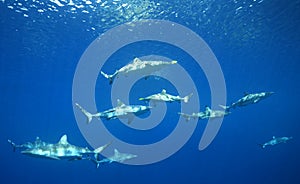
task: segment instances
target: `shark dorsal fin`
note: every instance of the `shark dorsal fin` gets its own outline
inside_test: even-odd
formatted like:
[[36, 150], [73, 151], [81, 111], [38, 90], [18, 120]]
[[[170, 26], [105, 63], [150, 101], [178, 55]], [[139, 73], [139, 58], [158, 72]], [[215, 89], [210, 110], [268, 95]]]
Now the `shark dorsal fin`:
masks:
[[167, 93], [165, 89], [162, 89], [161, 94], [164, 95]]
[[59, 143], [62, 144], [68, 144], [67, 137], [67, 135], [63, 135], [60, 140]]
[[116, 149], [114, 149], [114, 153], [115, 155], [119, 155], [119, 151]]
[[143, 62], [139, 59], [139, 58], [134, 58], [133, 63]]
[[119, 107], [125, 105], [121, 100], [117, 99], [117, 106]]
[[272, 139], [275, 139], [275, 136], [272, 136]]

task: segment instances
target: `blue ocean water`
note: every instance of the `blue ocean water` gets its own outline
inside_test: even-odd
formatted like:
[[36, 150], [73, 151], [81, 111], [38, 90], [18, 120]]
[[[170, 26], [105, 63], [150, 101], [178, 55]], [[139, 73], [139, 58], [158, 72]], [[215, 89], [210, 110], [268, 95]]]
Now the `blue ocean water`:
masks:
[[[182, 0], [145, 0], [72, 1], [64, 0], [36, 1], [1, 0], [0, 4], [1, 38], [0, 46], [1, 128], [0, 140], [1, 148], [0, 158], [2, 162], [0, 176], [1, 183], [129, 183], [289, 183], [300, 183], [299, 169], [300, 163], [299, 157], [300, 150], [298, 113], [298, 103], [300, 99], [299, 67], [300, 47], [300, 0], [258, 0], [204, 0], [200, 1]], [[63, 134], [67, 134], [70, 143], [84, 147], [89, 145], [77, 125], [73, 110], [72, 91], [73, 80], [78, 62], [87, 48], [98, 36], [123, 23], [145, 19], [155, 19], [172, 21], [187, 27], [204, 39], [216, 56], [221, 66], [226, 83], [227, 95], [227, 104], [231, 103], [242, 97], [245, 92], [252, 93], [264, 91], [275, 91], [274, 95], [256, 104], [232, 110], [232, 114], [225, 117], [220, 130], [211, 144], [203, 151], [198, 151], [198, 144], [206, 125], [206, 120], [197, 120], [197, 126], [191, 138], [178, 152], [161, 162], [138, 166], [115, 163], [101, 165], [98, 169], [92, 162], [86, 160], [70, 162], [66, 160], [59, 161], [30, 157], [13, 150], [7, 139], [20, 143], [34, 140], [38, 135], [42, 140], [55, 143]], [[133, 58], [148, 55], [159, 55], [177, 60], [188, 72], [196, 83], [201, 107], [199, 111], [212, 102], [209, 84], [202, 70], [187, 53], [173, 46], [149, 41], [129, 45], [117, 51], [103, 67], [104, 72], [110, 73], [130, 62]], [[148, 144], [156, 142], [171, 134], [179, 117], [175, 114], [180, 110], [180, 103], [167, 104], [167, 114], [159, 126], [147, 131], [132, 130], [115, 120], [105, 121], [107, 128], [118, 138], [134, 144]], [[159, 92], [166, 87], [169, 93], [176, 94], [176, 87], [165, 79], [151, 77], [146, 80], [142, 79], [135, 84], [130, 93], [130, 103], [135, 104], [140, 103], [137, 98]], [[100, 111], [113, 107], [109, 94], [112, 86], [100, 75], [95, 88], [97, 106]], [[270, 140], [274, 136], [294, 136], [288, 143], [262, 149], [258, 144]], [[145, 117], [152, 115], [148, 113]]]

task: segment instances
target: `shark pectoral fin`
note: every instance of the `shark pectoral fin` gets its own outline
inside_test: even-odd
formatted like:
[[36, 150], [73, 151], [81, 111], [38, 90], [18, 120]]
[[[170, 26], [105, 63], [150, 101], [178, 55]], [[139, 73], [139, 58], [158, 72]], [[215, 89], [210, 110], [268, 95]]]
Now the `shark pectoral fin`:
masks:
[[134, 116], [135, 115], [131, 114], [129, 115], [128, 116], [128, 122], [126, 123], [131, 124], [134, 118]]
[[49, 158], [55, 160], [60, 160], [60, 158], [55, 156], [46, 156], [44, 157]]
[[192, 97], [193, 93], [192, 93], [188, 95], [183, 98], [183, 100], [186, 104], [188, 102], [191, 97]]

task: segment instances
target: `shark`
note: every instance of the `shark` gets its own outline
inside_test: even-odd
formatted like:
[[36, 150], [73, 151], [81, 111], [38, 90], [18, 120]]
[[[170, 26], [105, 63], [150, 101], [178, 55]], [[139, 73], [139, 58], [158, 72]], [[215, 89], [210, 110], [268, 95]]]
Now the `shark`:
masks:
[[101, 163], [105, 163], [105, 162], [109, 163], [116, 162], [122, 163], [127, 160], [132, 159], [137, 157], [137, 155], [126, 153], [122, 153], [120, 152], [116, 149], [114, 149], [114, 155], [103, 159], [101, 160], [94, 160], [94, 161], [97, 165], [97, 169]]
[[141, 105], [126, 105], [121, 101], [118, 98], [117, 102], [117, 106], [111, 109], [105, 110], [107, 111], [100, 112], [93, 114], [84, 109], [84, 108], [77, 103], [74, 103], [87, 118], [87, 123], [89, 124], [92, 120], [94, 118], [104, 118], [108, 120], [113, 119], [119, 118], [124, 119], [128, 119], [128, 124], [129, 124], [133, 121], [134, 117], [134, 115], [139, 115], [148, 111], [153, 107]]
[[154, 94], [144, 98], [139, 98], [139, 100], [151, 101], [150, 100], [161, 102], [171, 102], [178, 101], [178, 102], [182, 101], [186, 103], [187, 103], [193, 94], [193, 93], [190, 94], [184, 97], [169, 95], [171, 94], [167, 94], [167, 92], [164, 88], [160, 93]]
[[158, 71], [165, 67], [169, 65], [172, 65], [177, 63], [178, 62], [174, 60], [169, 62], [163, 61], [142, 61], [142, 60], [138, 58], [134, 58], [132, 62], [124, 66], [117, 70], [112, 74], [107, 74], [102, 71], [101, 70], [101, 74], [106, 78], [109, 79], [109, 84], [112, 84], [115, 78], [122, 75], [125, 76], [127, 76], [131, 74], [138, 74], [149, 75], [154, 72]]
[[91, 150], [86, 147], [81, 147], [70, 144], [67, 139], [67, 135], [63, 135], [57, 143], [48, 143], [40, 140], [38, 136], [34, 142], [29, 142], [19, 145], [16, 144], [10, 140], [7, 141], [13, 146], [15, 152], [16, 148], [18, 148], [22, 149], [21, 153], [24, 154], [35, 157], [48, 158], [48, 159], [59, 160], [63, 159], [76, 160], [87, 159], [93, 154], [95, 158], [98, 158], [98, 155], [112, 143], [110, 143], [106, 144], [95, 149], [96, 150]]
[[264, 148], [267, 146], [273, 146], [281, 143], [285, 143], [290, 140], [294, 138], [292, 137], [280, 137], [276, 138], [274, 135], [271, 140], [263, 144], [260, 144], [261, 147]]
[[197, 118], [201, 119], [216, 118], [220, 118], [225, 116], [231, 113], [232, 112], [230, 112], [226, 110], [213, 110], [207, 106], [206, 107], [206, 108], [204, 112], [193, 113], [191, 114], [187, 114], [179, 112], [178, 114], [185, 118], [186, 118], [187, 122], [188, 121], [192, 118], [196, 119]]
[[260, 92], [262, 93], [247, 94], [247, 93], [241, 98], [237, 101], [233, 103], [229, 106], [225, 106], [221, 105], [219, 106], [223, 108], [223, 109], [228, 110], [232, 108], [240, 107], [250, 105], [248, 104], [253, 104], [257, 103], [262, 100], [266, 98], [271, 96], [275, 92]]

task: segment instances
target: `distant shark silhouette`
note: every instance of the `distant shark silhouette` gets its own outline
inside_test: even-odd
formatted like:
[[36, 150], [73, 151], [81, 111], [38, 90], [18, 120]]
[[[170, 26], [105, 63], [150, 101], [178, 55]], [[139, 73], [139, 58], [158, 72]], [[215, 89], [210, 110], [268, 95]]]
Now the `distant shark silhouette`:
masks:
[[225, 116], [229, 114], [230, 114], [230, 112], [226, 110], [214, 110], [210, 109], [207, 105], [206, 108], [206, 110], [204, 112], [192, 113], [193, 114], [178, 113], [180, 115], [185, 118], [186, 118], [187, 122], [188, 121], [192, 118], [196, 119], [197, 118], [201, 119], [216, 118], [220, 118]]
[[285, 143], [290, 140], [294, 138], [292, 137], [280, 137], [276, 138], [274, 135], [271, 140], [263, 144], [260, 144], [261, 147], [264, 148], [267, 146], [273, 146], [281, 143]]
[[246, 95], [237, 101], [233, 103], [229, 106], [225, 106], [221, 105], [219, 106], [223, 108], [226, 110], [231, 110], [229, 109], [243, 106], [246, 106], [250, 104], [254, 104], [257, 103], [262, 100], [274, 94], [274, 92], [260, 92], [262, 93], [248, 94], [244, 94]]
[[142, 114], [146, 112], [151, 108], [150, 106], [136, 105], [126, 105], [118, 99], [118, 102], [117, 107], [101, 112], [100, 112], [93, 114], [92, 114], [86, 110], [77, 103], [75, 103], [75, 104], [87, 118], [87, 123], [90, 123], [92, 120], [92, 118], [104, 118], [108, 119], [108, 120], [117, 118], [128, 119], [128, 124], [129, 124], [133, 121], [134, 117], [134, 115], [138, 115]]
[[109, 83], [112, 84], [115, 78], [121, 75], [126, 76], [130, 75], [131, 74], [138, 73], [146, 75], [149, 75], [154, 72], [158, 71], [163, 68], [169, 65], [172, 65], [177, 63], [177, 61], [166, 62], [164, 61], [143, 61], [138, 58], [134, 58], [133, 62], [128, 64], [117, 70], [111, 75], [109, 75], [101, 71], [101, 73], [105, 78], [109, 79]]

